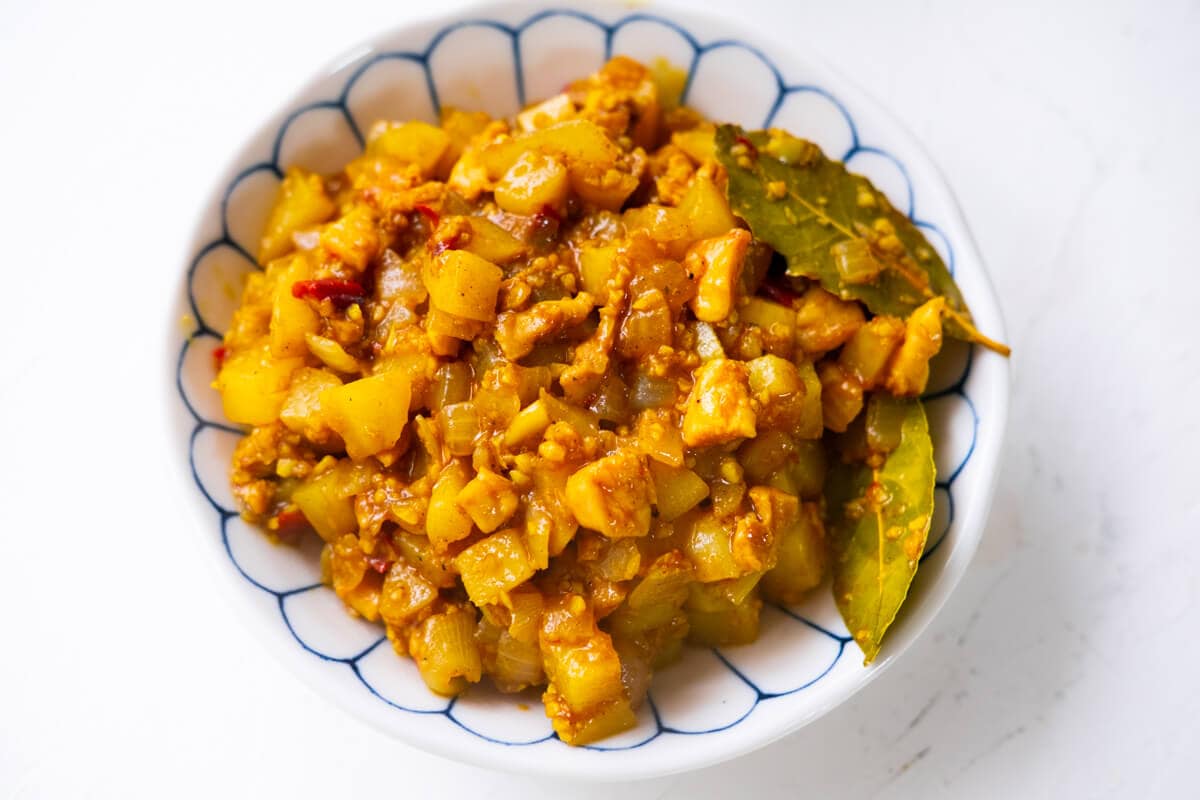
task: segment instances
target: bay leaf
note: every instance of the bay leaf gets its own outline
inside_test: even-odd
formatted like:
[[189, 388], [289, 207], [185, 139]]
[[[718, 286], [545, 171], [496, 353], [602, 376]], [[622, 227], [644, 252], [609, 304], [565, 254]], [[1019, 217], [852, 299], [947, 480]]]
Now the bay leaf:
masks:
[[[981, 344], [1007, 356], [1009, 348], [982, 335], [975, 327], [969, 309], [943, 260], [917, 227], [864, 177], [849, 172], [842, 163], [825, 157], [817, 145], [778, 130], [749, 132], [733, 125], [719, 125], [715, 137], [715, 155], [728, 172], [728, 197], [732, 211], [747, 222], [754, 236], [770, 245], [787, 260], [789, 274], [819, 281], [826, 290], [848, 300], [859, 300], [873, 313], [905, 318], [929, 298], [940, 295], [946, 298], [946, 331], [953, 337]], [[853, 254], [854, 271], [847, 273], [848, 254]]]
[[905, 600], [925, 548], [932, 517], [936, 472], [927, 418], [919, 399], [897, 399], [881, 393], [872, 396], [870, 403], [890, 406], [884, 416], [899, 420], [899, 438], [887, 437], [895, 448], [887, 453], [867, 451], [866, 461], [849, 461], [835, 456], [825, 487], [827, 525], [833, 557], [833, 589], [836, 603], [849, 631], [864, 653], [864, 665], [876, 658], [883, 638]]

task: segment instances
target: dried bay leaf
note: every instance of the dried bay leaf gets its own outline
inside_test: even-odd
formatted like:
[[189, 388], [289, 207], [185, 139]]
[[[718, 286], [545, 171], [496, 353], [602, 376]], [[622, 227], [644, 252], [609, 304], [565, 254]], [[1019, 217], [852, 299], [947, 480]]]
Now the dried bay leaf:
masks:
[[753, 234], [787, 258], [788, 274], [818, 280], [825, 289], [845, 299], [859, 300], [873, 313], [905, 318], [926, 300], [939, 295], [946, 298], [946, 331], [954, 337], [981, 344], [1007, 356], [1010, 348], [983, 335], [975, 328], [967, 305], [943, 261], [918, 228], [864, 177], [848, 172], [842, 163], [826, 158], [817, 145], [777, 130], [748, 132], [734, 125], [719, 125], [715, 137], [715, 154], [728, 173], [728, 196], [732, 210], [748, 223]]
[[[876, 416], [899, 422], [899, 435], [867, 436], [867, 441], [895, 448], [888, 453], [867, 449], [866, 461], [849, 461], [835, 457], [825, 487], [827, 523], [833, 555], [833, 588], [835, 600], [848, 629], [864, 653], [864, 665], [876, 659], [883, 637], [907, 596], [927, 540], [932, 517], [936, 472], [927, 418], [919, 400], [894, 398], [878, 393], [870, 398]], [[862, 447], [849, 448], [861, 457]]]

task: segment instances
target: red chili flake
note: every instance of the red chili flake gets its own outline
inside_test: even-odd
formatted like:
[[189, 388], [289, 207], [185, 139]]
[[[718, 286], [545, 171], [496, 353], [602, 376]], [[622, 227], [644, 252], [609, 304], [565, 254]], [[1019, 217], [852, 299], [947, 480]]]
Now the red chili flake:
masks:
[[431, 227], [436, 227], [440, 221], [440, 217], [439, 213], [428, 205], [424, 204], [417, 204], [413, 208], [424, 217]]
[[354, 304], [364, 302], [366, 297], [365, 289], [360, 283], [351, 280], [333, 279], [319, 279], [315, 280], [296, 281], [292, 287], [292, 295], [297, 298], [308, 298], [318, 300], [329, 299], [336, 309], [344, 309]]
[[456, 232], [450, 236], [436, 241], [432, 248], [432, 254], [435, 256], [447, 250], [458, 250], [461, 244], [461, 232]]
[[390, 569], [392, 565], [392, 562], [380, 557], [372, 557], [368, 559], [368, 563], [371, 568], [380, 574], [386, 574]]
[[757, 159], [758, 155], [757, 147], [746, 137], [742, 135], [735, 136], [735, 142], [742, 145], [747, 149], [749, 156], [753, 159]]
[[787, 306], [791, 308], [796, 308], [800, 300], [800, 296], [790, 288], [776, 284], [770, 283], [763, 283], [760, 288], [760, 293], [768, 299]]
[[212, 354], [215, 366], [217, 370], [220, 370], [228, 354], [228, 351], [226, 347], [222, 345], [214, 349]]
[[308, 521], [302, 512], [297, 509], [287, 509], [275, 515], [275, 533], [282, 539], [291, 539], [301, 532], [310, 528]]

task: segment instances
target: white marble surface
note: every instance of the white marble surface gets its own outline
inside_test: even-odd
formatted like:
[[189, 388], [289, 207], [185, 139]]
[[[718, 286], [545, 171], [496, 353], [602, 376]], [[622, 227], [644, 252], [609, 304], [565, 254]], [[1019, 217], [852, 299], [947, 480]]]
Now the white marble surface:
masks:
[[1200, 505], [1196, 488], [1200, 357], [1189, 321], [1200, 289], [1194, 234], [1200, 212], [1200, 6], [1195, 1], [967, 4], [954, 2], [737, 3], [740, 15], [797, 31], [896, 112], [923, 139], [954, 185], [995, 278], [1015, 348], [1013, 413], [996, 506], [984, 543], [963, 584], [922, 640], [890, 672], [828, 718], [756, 754], [708, 771], [617, 788], [561, 785], [456, 766], [383, 738], [326, 703], [277, 666], [227, 609], [187, 524], [174, 518], [175, 491], [163, 462], [164, 355], [158, 338], [196, 201], [263, 107], [272, 107], [318, 65], [370, 32], [420, 13], [425, 4], [293, 1], [287, 18], [241, 1], [213, 0], [185, 8], [169, 3], [0, 4], [0, 143], [3, 153], [0, 372], [0, 559], [0, 797], [141, 796], [432, 796], [439, 791], [484, 798], [576, 798], [863, 797], [1195, 797], [1193, 757], [1200, 744], [1196, 586], [1200, 575]]

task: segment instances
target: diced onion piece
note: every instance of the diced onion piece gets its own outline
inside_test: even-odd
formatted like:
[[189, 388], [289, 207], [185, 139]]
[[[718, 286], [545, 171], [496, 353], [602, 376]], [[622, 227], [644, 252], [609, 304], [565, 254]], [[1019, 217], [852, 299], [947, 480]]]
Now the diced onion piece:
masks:
[[872, 252], [868, 242], [861, 238], [852, 238], [837, 243], [830, 247], [830, 253], [842, 281], [851, 284], [872, 284], [882, 271], [882, 266]]
[[331, 339], [311, 333], [306, 333], [303, 338], [309, 352], [335, 371], [346, 374], [359, 372], [361, 368], [357, 360], [346, 352], [339, 343]]
[[685, 468], [674, 468], [651, 460], [649, 467], [655, 486], [656, 504], [660, 518], [671, 522], [699, 504], [709, 493], [709, 485], [693, 471]]
[[470, 479], [467, 470], [460, 461], [454, 460], [441, 470], [432, 492], [426, 516], [426, 532], [430, 542], [439, 549], [444, 549], [447, 544], [466, 538], [472, 532], [473, 522], [468, 514], [459, 507], [457, 500], [459, 495]]
[[459, 606], [446, 612], [430, 616], [414, 630], [409, 639], [409, 650], [424, 681], [431, 690], [441, 695], [455, 695], [464, 690], [468, 683], [479, 682], [482, 672], [482, 663], [474, 635], [476, 625], [475, 612]]

